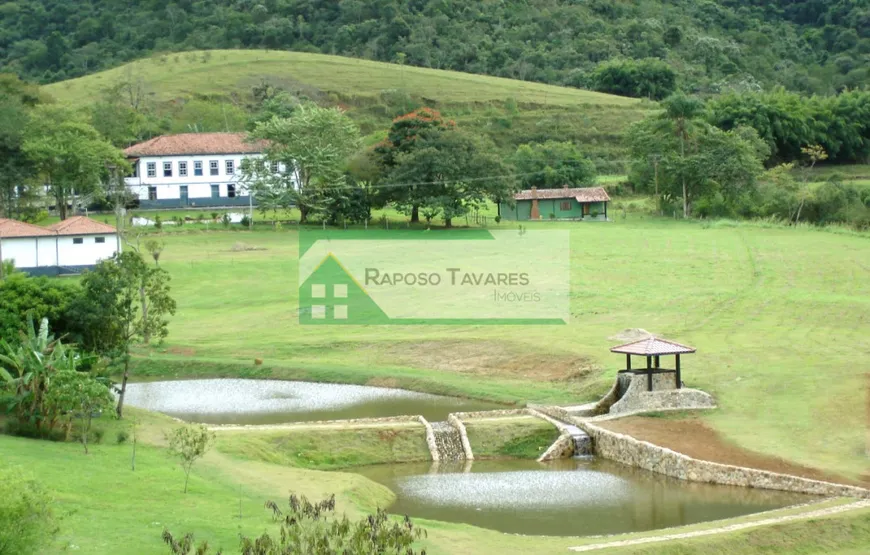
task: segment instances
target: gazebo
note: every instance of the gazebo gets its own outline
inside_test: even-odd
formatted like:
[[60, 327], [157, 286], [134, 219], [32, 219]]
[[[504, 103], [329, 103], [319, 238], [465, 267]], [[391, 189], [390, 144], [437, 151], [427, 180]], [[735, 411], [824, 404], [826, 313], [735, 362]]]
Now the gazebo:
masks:
[[[647, 374], [647, 391], [653, 391], [653, 375], [674, 373], [676, 389], [680, 389], [682, 385], [681, 378], [681, 365], [680, 356], [697, 352], [695, 348], [684, 345], [665, 339], [652, 336], [647, 338], [610, 348], [612, 352], [626, 355], [626, 368], [619, 373]], [[660, 356], [675, 355], [675, 369], [662, 368], [660, 364]], [[631, 363], [632, 355], [646, 357], [646, 367], [633, 370]]]

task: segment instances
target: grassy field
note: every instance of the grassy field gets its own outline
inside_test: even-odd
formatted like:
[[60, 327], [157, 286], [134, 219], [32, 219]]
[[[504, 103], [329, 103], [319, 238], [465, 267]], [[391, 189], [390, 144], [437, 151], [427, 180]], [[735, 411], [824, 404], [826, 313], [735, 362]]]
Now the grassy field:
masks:
[[158, 100], [169, 100], [196, 95], [225, 95], [235, 92], [244, 92], [264, 80], [293, 89], [301, 85], [346, 96], [375, 96], [385, 90], [402, 89], [413, 95], [448, 103], [466, 103], [500, 101], [512, 96], [518, 103], [555, 106], [605, 105], [612, 106], [630, 106], [639, 104], [638, 100], [578, 89], [451, 71], [427, 69], [337, 56], [294, 52], [245, 50], [216, 50], [207, 52], [191, 52], [152, 57], [99, 73], [46, 86], [44, 90], [57, 98], [74, 105], [87, 105], [104, 89], [122, 80], [141, 80]]
[[[359, 327], [300, 326], [297, 321], [297, 236], [295, 232], [196, 232], [167, 236], [161, 263], [171, 274], [179, 309], [172, 321], [168, 343], [138, 363], [150, 375], [198, 375], [264, 372], [285, 377], [391, 385], [512, 402], [587, 402], [606, 390], [623, 361], [607, 351], [617, 340], [609, 338], [627, 328], [642, 328], [698, 347], [698, 354], [684, 358], [684, 381], [713, 393], [722, 407], [705, 418], [724, 437], [749, 449], [854, 478], [864, 472], [866, 372], [858, 362], [870, 352], [870, 265], [870, 240], [801, 229], [709, 226], [629, 215], [610, 224], [538, 224], [572, 229], [572, 323], [562, 327], [481, 326]], [[264, 250], [237, 252], [232, 249], [238, 241]], [[252, 360], [263, 357], [267, 370], [254, 370]]]

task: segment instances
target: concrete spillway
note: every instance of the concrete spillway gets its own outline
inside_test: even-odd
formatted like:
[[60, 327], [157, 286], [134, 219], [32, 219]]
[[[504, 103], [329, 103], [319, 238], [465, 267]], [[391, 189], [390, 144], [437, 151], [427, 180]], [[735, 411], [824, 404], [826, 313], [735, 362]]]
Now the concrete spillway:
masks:
[[465, 455], [459, 431], [447, 422], [432, 422], [431, 425], [439, 457], [441, 461], [450, 461], [465, 460]]

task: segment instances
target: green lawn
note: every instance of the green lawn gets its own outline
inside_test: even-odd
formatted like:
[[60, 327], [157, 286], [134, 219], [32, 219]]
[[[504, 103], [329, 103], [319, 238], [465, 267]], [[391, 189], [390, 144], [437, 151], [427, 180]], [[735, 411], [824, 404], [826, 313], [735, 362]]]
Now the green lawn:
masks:
[[[214, 232], [168, 235], [160, 264], [170, 272], [179, 312], [172, 320], [167, 344], [142, 363], [151, 375], [209, 375], [211, 366], [222, 375], [252, 371], [253, 358], [263, 358], [272, 375], [328, 381], [393, 384], [420, 390], [455, 393], [509, 402], [579, 402], [591, 400], [606, 390], [623, 361], [607, 351], [616, 341], [607, 338], [626, 328], [638, 327], [697, 346], [698, 354], [684, 358], [684, 380], [715, 395], [721, 408], [705, 418], [727, 438], [753, 450], [854, 477], [865, 471], [864, 371], [858, 362], [870, 352], [870, 267], [870, 241], [863, 237], [787, 228], [723, 227], [648, 218], [631, 213], [608, 224], [538, 223], [572, 230], [572, 323], [564, 327], [504, 326], [362, 326], [358, 327], [300, 326], [297, 322], [297, 236], [294, 231]], [[264, 250], [237, 252], [232, 249], [238, 241]]]
[[472, 451], [476, 459], [502, 457], [532, 458], [537, 459], [559, 436], [559, 431], [551, 424], [538, 418], [526, 416], [491, 419], [469, 419], [464, 421]]

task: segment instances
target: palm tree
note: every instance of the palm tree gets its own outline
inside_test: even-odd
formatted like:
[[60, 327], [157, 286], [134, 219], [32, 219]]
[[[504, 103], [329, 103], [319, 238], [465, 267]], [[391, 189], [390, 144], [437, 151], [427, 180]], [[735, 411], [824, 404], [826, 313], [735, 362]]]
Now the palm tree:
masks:
[[681, 161], [680, 174], [682, 187], [683, 205], [683, 217], [689, 217], [690, 208], [686, 175], [687, 170], [686, 163], [686, 155], [697, 132], [705, 126], [701, 119], [704, 109], [704, 103], [696, 98], [690, 97], [682, 93], [676, 93], [663, 101], [665, 111], [660, 117], [662, 124], [661, 129], [666, 129], [678, 138], [680, 142], [680, 155]]

